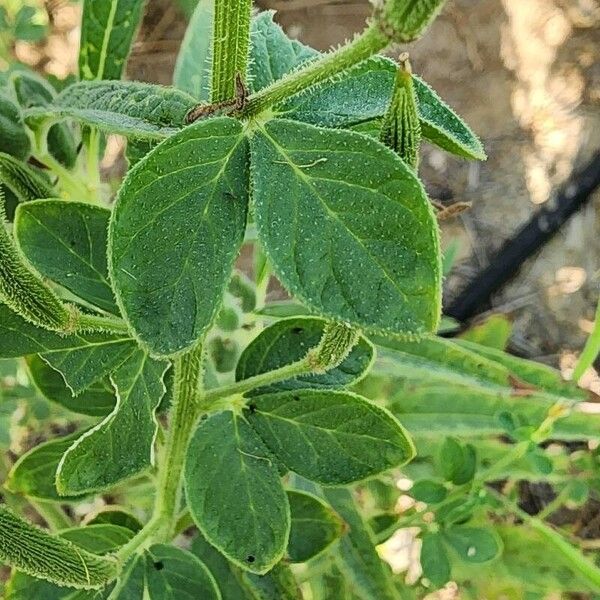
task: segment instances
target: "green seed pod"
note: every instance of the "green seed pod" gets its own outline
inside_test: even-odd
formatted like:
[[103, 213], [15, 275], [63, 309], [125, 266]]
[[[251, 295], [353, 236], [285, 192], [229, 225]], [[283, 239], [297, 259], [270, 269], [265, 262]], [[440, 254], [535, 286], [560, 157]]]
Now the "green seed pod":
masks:
[[218, 337], [214, 337], [209, 343], [209, 347], [208, 348], [210, 356], [215, 366], [216, 371], [220, 373], [225, 373], [233, 370], [236, 365], [239, 353], [239, 349], [237, 344], [234, 340]]
[[331, 322], [326, 326], [323, 334], [318, 346], [313, 350], [309, 351], [308, 359], [313, 370], [318, 373], [332, 369], [342, 363], [352, 350], [359, 340], [359, 331], [355, 328], [343, 323], [337, 323]]
[[229, 293], [240, 300], [242, 311], [246, 313], [252, 312], [256, 307], [256, 294], [254, 286], [242, 273], [236, 272], [232, 277], [229, 283], [228, 289]]
[[80, 548], [68, 541], [51, 535], [21, 519], [5, 508], [0, 508], [0, 560], [5, 563], [32, 576], [38, 577], [59, 585], [83, 589], [100, 589], [108, 582], [115, 579], [118, 573], [116, 559], [95, 555]]
[[3, 94], [0, 94], [0, 152], [5, 152], [19, 159], [24, 159], [28, 157], [30, 153], [31, 147], [30, 139], [27, 133], [19, 107], [9, 98]]
[[403, 53], [399, 59], [400, 64], [397, 72], [394, 91], [389, 107], [384, 119], [380, 136], [381, 142], [395, 151], [403, 161], [416, 170], [418, 164], [421, 139], [421, 129], [417, 106], [417, 99], [413, 86], [412, 75], [407, 53]]
[[25, 202], [38, 199], [44, 199], [52, 197], [55, 195], [52, 185], [40, 174], [27, 164], [18, 160], [14, 157], [8, 154], [0, 152], [0, 182], [10, 189], [20, 202]]
[[376, 0], [375, 5], [374, 19], [392, 42], [405, 43], [413, 41], [421, 37], [426, 29], [439, 13], [447, 0]]
[[236, 310], [232, 307], [224, 306], [221, 310], [218, 316], [216, 324], [223, 331], [231, 332], [236, 330], [240, 325], [240, 318]]
[[[52, 86], [36, 73], [19, 70], [11, 76], [11, 81], [17, 100], [23, 109], [41, 106], [47, 106], [52, 103], [56, 94]], [[57, 123], [50, 128], [47, 135], [47, 143], [49, 152], [62, 164], [68, 168], [74, 167], [77, 157], [77, 148], [71, 131], [65, 123]]]
[[43, 281], [40, 277], [27, 266], [18, 251], [13, 240], [5, 226], [4, 197], [0, 190], [0, 300], [24, 318], [34, 324], [49, 330], [62, 331], [68, 331], [75, 316]]

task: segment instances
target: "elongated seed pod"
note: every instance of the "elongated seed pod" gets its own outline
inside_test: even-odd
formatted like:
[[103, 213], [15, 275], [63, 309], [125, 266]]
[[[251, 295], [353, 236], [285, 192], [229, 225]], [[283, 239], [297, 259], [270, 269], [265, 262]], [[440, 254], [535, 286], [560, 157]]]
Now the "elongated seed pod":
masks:
[[334, 368], [340, 364], [347, 357], [359, 340], [359, 330], [346, 324], [342, 323], [331, 322], [327, 324], [318, 346], [313, 350], [309, 351], [308, 358], [310, 365], [315, 372], [324, 372]]
[[418, 113], [416, 96], [413, 85], [411, 69], [407, 53], [403, 53], [400, 57], [393, 95], [388, 109], [384, 119], [380, 136], [380, 141], [393, 150], [409, 165], [416, 170], [418, 165], [421, 137], [421, 128]]
[[0, 561], [28, 574], [62, 586], [68, 586], [83, 589], [98, 589], [117, 577], [118, 567], [116, 559], [109, 557], [92, 554], [59, 537], [51, 535], [23, 520], [5, 508], [0, 508]]
[[411, 42], [421, 37], [427, 28], [439, 13], [447, 0], [376, 0], [374, 18], [391, 41], [402, 43]]
[[24, 318], [34, 324], [49, 330], [62, 331], [68, 330], [73, 317], [70, 311], [36, 273], [29, 268], [20, 255], [11, 236], [5, 226], [4, 193], [0, 189], [0, 300]]
[[8, 154], [0, 152], [0, 183], [5, 184], [17, 197], [20, 202], [49, 198], [55, 195], [51, 184], [26, 164]]

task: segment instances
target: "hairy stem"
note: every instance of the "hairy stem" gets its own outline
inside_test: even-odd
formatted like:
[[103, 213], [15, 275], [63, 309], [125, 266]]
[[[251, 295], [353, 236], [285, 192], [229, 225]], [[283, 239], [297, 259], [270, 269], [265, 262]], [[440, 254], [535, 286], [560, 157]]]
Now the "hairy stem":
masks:
[[321, 58], [311, 62], [305, 67], [286, 76], [263, 89], [249, 98], [246, 106], [239, 114], [243, 117], [254, 117], [275, 104], [302, 91], [307, 88], [337, 76], [342, 71], [351, 67], [377, 53], [388, 45], [388, 38], [376, 24], [370, 24], [364, 31], [350, 42], [336, 50], [326, 54]]
[[95, 315], [86, 313], [82, 313], [78, 312], [76, 317], [74, 326], [77, 331], [91, 331], [121, 334], [119, 333], [128, 334], [128, 329], [127, 324], [121, 319], [115, 317]]
[[29, 502], [34, 509], [44, 520], [51, 532], [56, 532], [73, 526], [73, 522], [68, 517], [59, 505], [54, 503], [41, 500], [37, 500], [30, 498]]
[[212, 90], [211, 99], [213, 103], [229, 100], [235, 97], [236, 91], [236, 76], [240, 76], [245, 81], [248, 61], [252, 0], [215, 0], [214, 16], [212, 66]]
[[561, 534], [550, 527], [537, 517], [529, 515], [508, 498], [492, 488], [487, 488], [487, 493], [496, 499], [509, 511], [516, 515], [539, 534], [551, 546], [558, 550], [570, 567], [576, 572], [595, 589], [600, 589], [600, 569], [564, 538]]
[[172, 409], [164, 456], [160, 465], [154, 516], [167, 524], [166, 539], [171, 535], [181, 503], [181, 482], [187, 448], [200, 413], [198, 400], [202, 375], [202, 347], [199, 345], [175, 361], [174, 403]]

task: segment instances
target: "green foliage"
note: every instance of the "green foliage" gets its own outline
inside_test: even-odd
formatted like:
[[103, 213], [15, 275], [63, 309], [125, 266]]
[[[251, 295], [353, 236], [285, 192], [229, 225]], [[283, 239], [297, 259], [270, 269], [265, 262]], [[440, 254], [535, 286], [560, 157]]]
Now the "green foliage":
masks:
[[[431, 207], [420, 184], [412, 172], [394, 154], [378, 143], [355, 133], [322, 129], [281, 119], [269, 122], [253, 136], [252, 142], [254, 203], [258, 233], [279, 278], [292, 293], [321, 314], [377, 331], [390, 331], [407, 334], [418, 334], [437, 329], [441, 288], [438, 236]], [[359, 278], [363, 282], [359, 289], [352, 285]]]
[[81, 79], [90, 80], [117, 80], [121, 78], [133, 39], [140, 21], [145, 2], [141, 0], [110, 0], [98, 3], [93, 0], [85, 0], [83, 14], [79, 58], [79, 74]]
[[[281, 483], [276, 463], [260, 437], [244, 419], [229, 411], [225, 411], [209, 417], [201, 423], [191, 441], [188, 452], [185, 473], [185, 483], [186, 495], [191, 513], [202, 535], [236, 565], [259, 574], [267, 573], [283, 556], [287, 546], [290, 529], [290, 508]], [[226, 506], [237, 518], [231, 519], [222, 513], [222, 506]]]
[[[409, 66], [406, 55], [397, 63], [376, 54], [392, 41], [409, 41], [423, 33], [444, 2], [436, 0], [389, 0], [378, 2], [366, 30], [337, 50], [323, 54], [285, 35], [270, 10], [251, 17], [251, 1], [198, 1], [179, 54], [172, 88], [121, 79], [145, 4], [139, 0], [84, 1], [78, 82], [62, 82], [58, 94], [47, 80], [20, 66], [0, 78], [0, 182], [10, 204], [0, 230], [0, 431], [4, 505], [0, 510], [0, 560], [14, 569], [4, 590], [7, 600], [153, 600], [191, 598], [214, 600], [416, 600], [453, 579], [464, 596], [534, 598], [549, 592], [596, 592], [600, 583], [597, 553], [573, 545], [579, 532], [569, 520], [544, 521], [562, 507], [582, 507], [600, 491], [599, 416], [586, 412], [588, 394], [555, 370], [505, 352], [511, 324], [499, 316], [453, 340], [436, 336], [458, 329], [440, 315], [442, 268], [437, 221], [416, 170], [421, 137], [461, 158], [485, 159], [484, 147], [469, 127]], [[410, 583], [386, 564], [398, 532], [421, 546], [422, 579]], [[29, 40], [42, 34], [43, 13], [11, 6], [0, 11], [0, 29]], [[120, 182], [99, 171], [106, 133], [126, 137], [129, 168]], [[556, 498], [534, 517], [519, 508], [521, 479], [550, 485]], [[587, 349], [576, 375], [594, 358]], [[17, 516], [47, 524], [47, 532]]]
[[[198, 123], [171, 137], [153, 151], [132, 170], [120, 191], [110, 224], [109, 266], [119, 305], [139, 338], [152, 352], [162, 355], [170, 355], [191, 347], [204, 333], [217, 314], [225, 287], [231, 275], [233, 263], [243, 239], [248, 200], [247, 165], [247, 148], [241, 125], [235, 120], [224, 117]], [[190, 211], [198, 216], [197, 222], [189, 228]]]

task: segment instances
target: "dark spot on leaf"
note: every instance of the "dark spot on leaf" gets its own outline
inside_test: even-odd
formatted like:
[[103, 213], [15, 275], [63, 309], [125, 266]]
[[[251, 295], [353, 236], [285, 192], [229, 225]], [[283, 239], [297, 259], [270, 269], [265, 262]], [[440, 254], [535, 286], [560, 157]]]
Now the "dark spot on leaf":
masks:
[[255, 562], [255, 557], [253, 555], [249, 555], [246, 560], [248, 563], [252, 563]]
[[299, 396], [295, 395], [294, 397], [293, 395], [293, 400], [295, 401], [299, 401], [302, 399]]
[[251, 414], [255, 413], [257, 407], [256, 406], [254, 403], [250, 403], [249, 405], [248, 403], [248, 410], [249, 410]]
[[161, 561], [156, 561], [158, 562], [154, 562], [154, 567], [157, 571], [161, 571], [164, 567], [164, 563]]
[[303, 333], [304, 329], [303, 327], [295, 327], [291, 329], [291, 333], [295, 334], [299, 334]]

